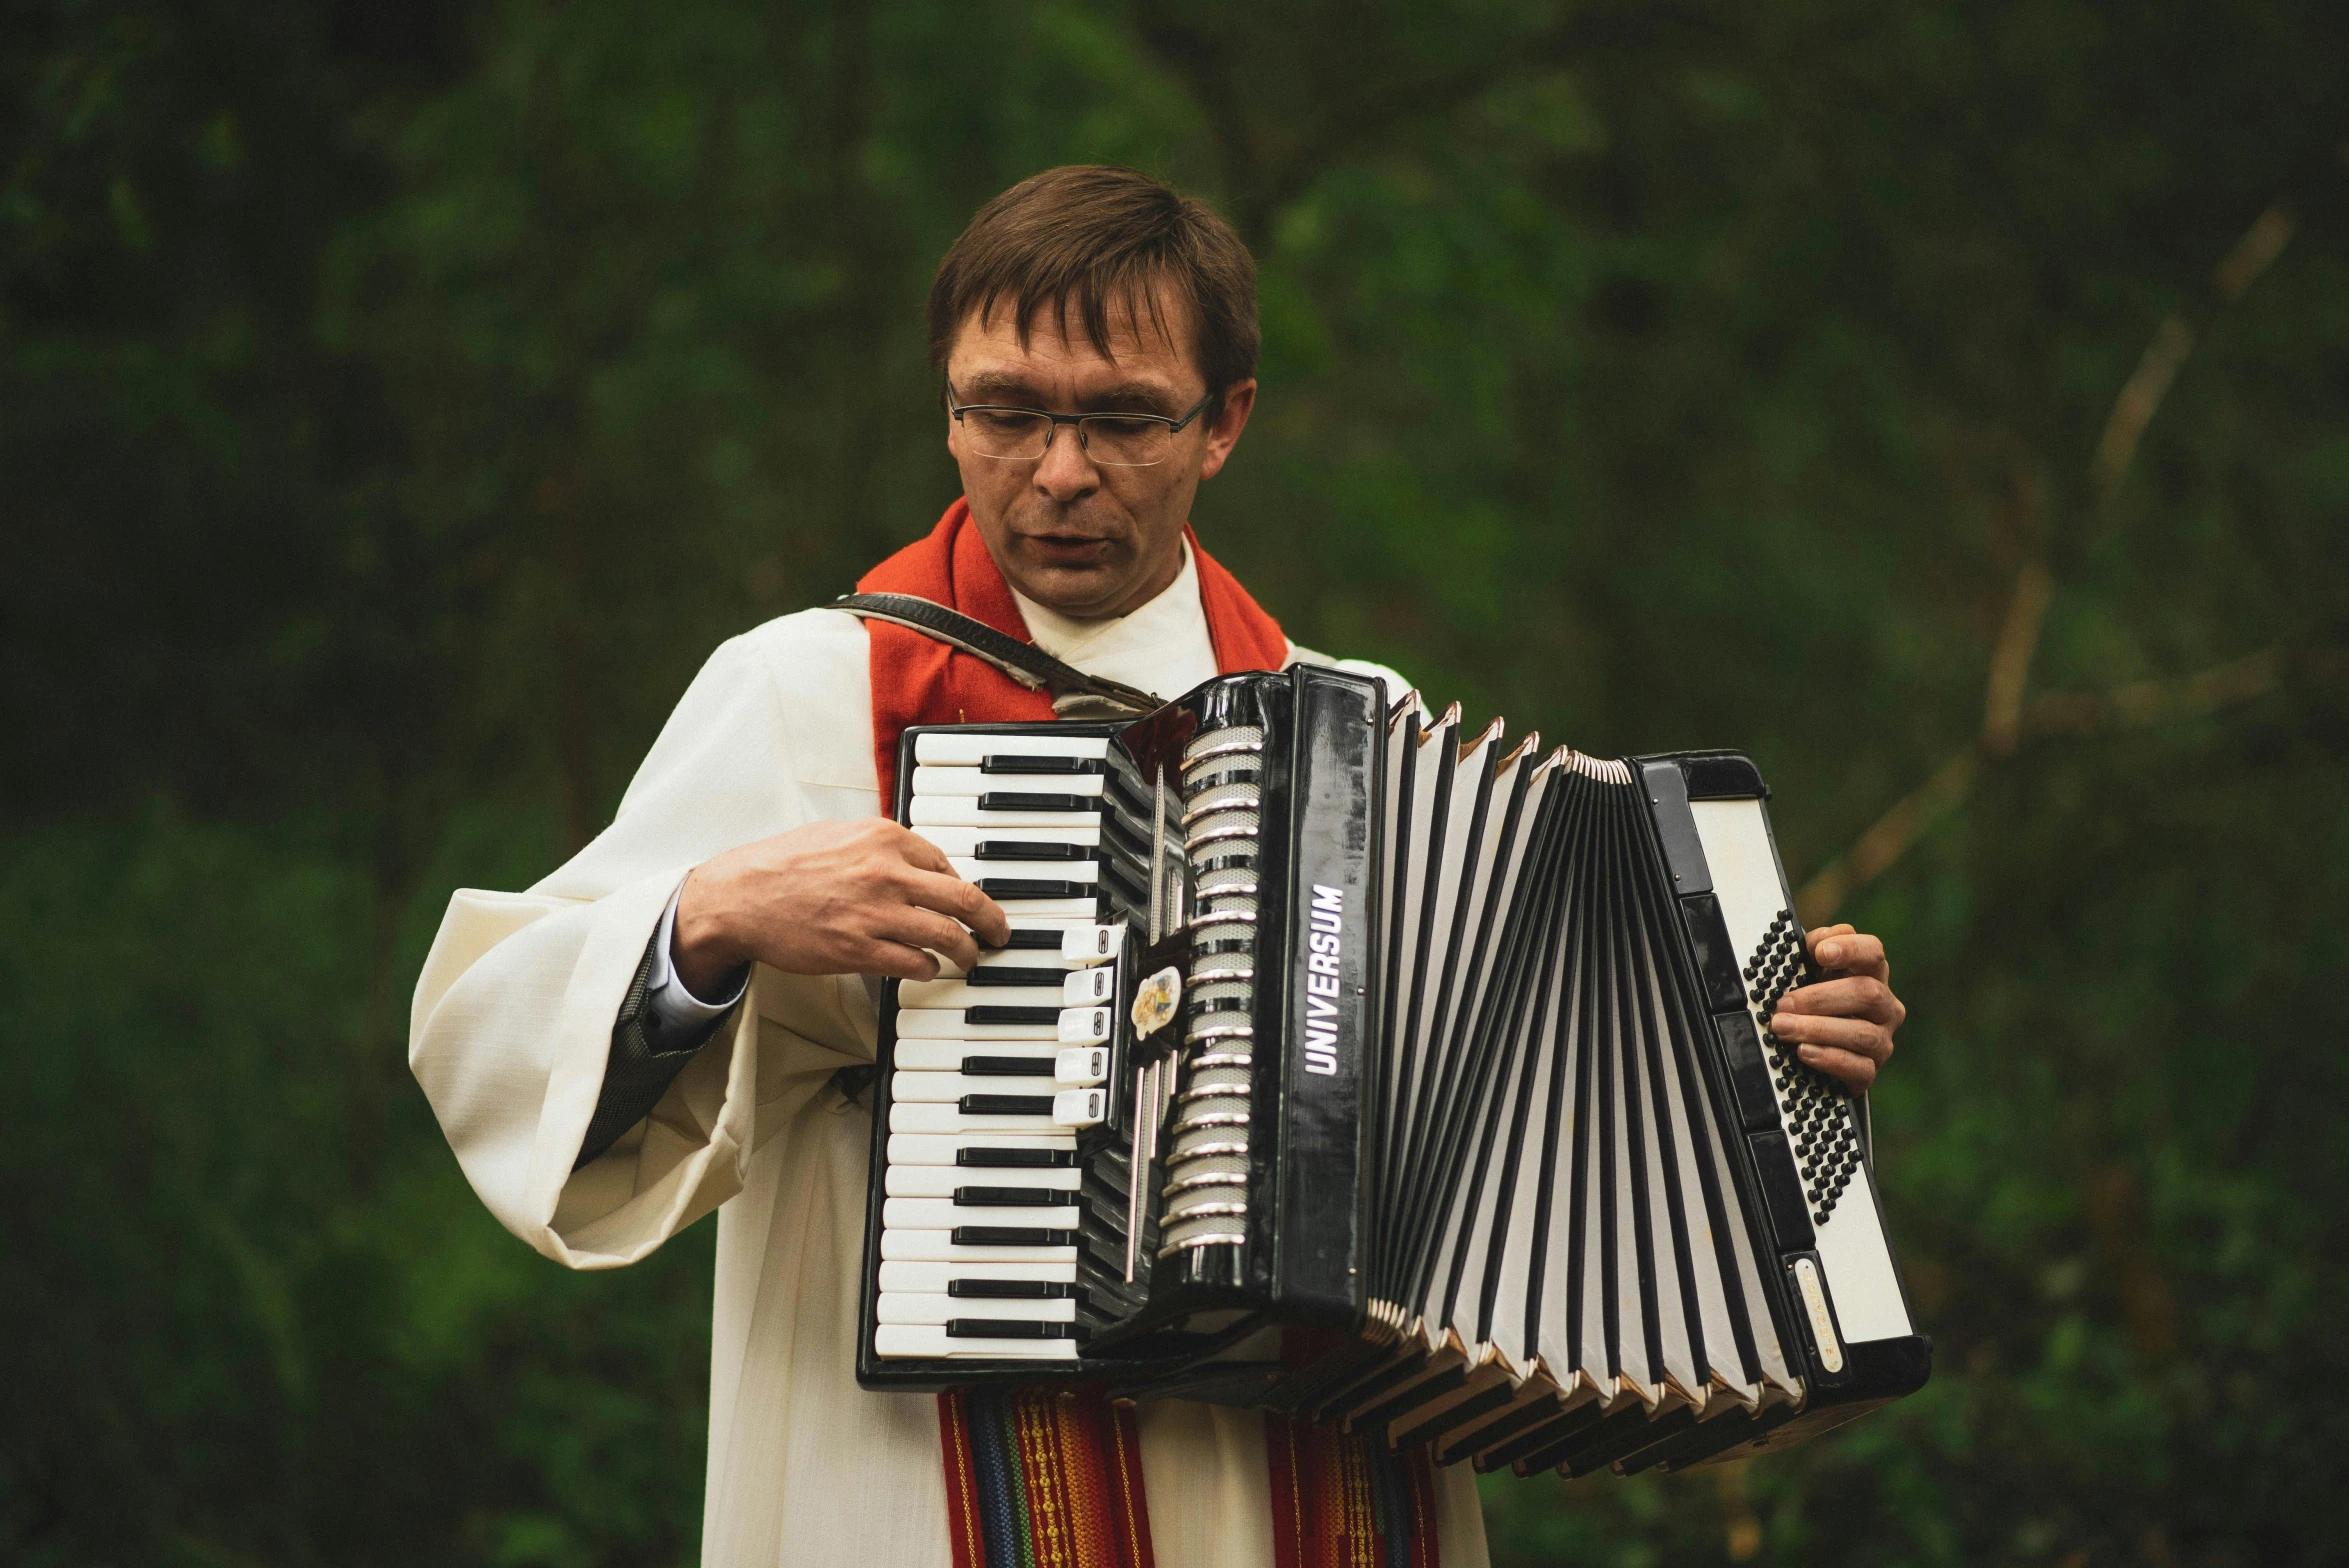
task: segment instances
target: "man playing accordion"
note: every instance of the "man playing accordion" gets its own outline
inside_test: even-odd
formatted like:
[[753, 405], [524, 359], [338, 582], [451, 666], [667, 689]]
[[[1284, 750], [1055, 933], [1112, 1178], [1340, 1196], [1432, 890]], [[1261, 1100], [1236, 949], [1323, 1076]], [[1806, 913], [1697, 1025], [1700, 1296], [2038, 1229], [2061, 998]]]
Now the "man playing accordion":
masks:
[[[720, 1210], [703, 1560], [715, 1564], [1148, 1564], [1200, 1568], [1334, 1560], [1481, 1565], [1486, 1554], [1472, 1475], [1331, 1434], [1268, 1436], [1267, 1416], [1173, 1399], [1126, 1408], [1076, 1394], [961, 1400], [859, 1390], [853, 1375], [871, 1127], [856, 1071], [875, 1059], [879, 977], [927, 979], [1009, 936], [1005, 912], [888, 812], [899, 735], [908, 725], [1051, 718], [1050, 702], [981, 660], [910, 629], [816, 608], [775, 620], [722, 644], [682, 698], [602, 835], [527, 893], [457, 892], [417, 986], [410, 1060], [471, 1183], [502, 1223], [550, 1258], [575, 1269], [632, 1263], [712, 1209]], [[1220, 674], [1334, 660], [1295, 646], [1189, 530], [1194, 493], [1228, 461], [1255, 407], [1254, 264], [1233, 230], [1201, 204], [1126, 170], [1064, 167], [1029, 179], [988, 203], [944, 258], [928, 303], [930, 340], [964, 492], [928, 535], [876, 567], [859, 587], [932, 599], [1095, 676], [1170, 698]], [[1877, 939], [1836, 925], [1807, 935], [1822, 981], [1788, 993], [1771, 1028], [1812, 1066], [1857, 1090], [1873, 1081], [1903, 1016]]]

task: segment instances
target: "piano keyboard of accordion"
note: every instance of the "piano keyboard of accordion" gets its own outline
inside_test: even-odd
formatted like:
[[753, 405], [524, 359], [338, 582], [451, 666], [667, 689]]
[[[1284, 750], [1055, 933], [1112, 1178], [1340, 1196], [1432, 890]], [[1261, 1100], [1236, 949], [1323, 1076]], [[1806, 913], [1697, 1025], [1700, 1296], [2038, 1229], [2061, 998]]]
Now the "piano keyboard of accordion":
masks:
[[1383, 700], [1373, 681], [1306, 668], [1218, 680], [1134, 724], [958, 727], [907, 732], [897, 813], [1003, 902], [1018, 934], [970, 975], [894, 985], [884, 1010], [859, 1378], [873, 1388], [1100, 1377], [1138, 1398], [1180, 1395], [1301, 1412], [1492, 1470], [1672, 1468], [1798, 1441], [1922, 1386], [1931, 1348], [1913, 1329], [1872, 1182], [1864, 1109], [1766, 1033], [1774, 1001], [1808, 972], [1755, 769], [1732, 752], [1601, 761]]

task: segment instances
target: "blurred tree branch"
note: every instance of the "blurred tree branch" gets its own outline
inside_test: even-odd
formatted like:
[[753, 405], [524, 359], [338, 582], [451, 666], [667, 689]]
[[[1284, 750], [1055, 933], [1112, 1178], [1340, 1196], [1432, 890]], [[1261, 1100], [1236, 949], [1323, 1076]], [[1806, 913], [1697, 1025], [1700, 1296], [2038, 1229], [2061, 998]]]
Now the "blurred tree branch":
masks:
[[[1797, 910], [1806, 924], [1819, 925], [1915, 846], [1932, 826], [1964, 802], [1986, 769], [2012, 756], [2025, 736], [2097, 733], [2109, 729], [2204, 715], [2264, 694], [2279, 685], [2288, 660], [2278, 645], [2180, 679], [2139, 681], [2102, 693], [2048, 693], [2029, 698], [2029, 678], [2059, 583], [2043, 556], [2033, 556], [2018, 571], [1987, 669], [1982, 724], [1975, 736], [1809, 879], [1797, 894]], [[2197, 341], [2196, 328], [2181, 311], [2164, 317], [2109, 410], [2088, 469], [2093, 493], [2091, 538], [2110, 526], [2117, 497], [2145, 433]], [[2212, 271], [2210, 313], [2235, 303], [2279, 255], [2296, 227], [2293, 213], [2281, 197], [2267, 205]]]
[[[1292, 107], [1295, 95], [1262, 93], [1243, 79], [1251, 65], [1261, 68], [1266, 52], [1259, 40], [1224, 14], [1203, 15], [1158, 5], [1137, 5], [1131, 12], [1136, 33], [1157, 61], [1179, 79], [1203, 108], [1230, 214], [1253, 250], [1264, 251], [1282, 211], [1334, 166], [1378, 150], [1404, 126], [1444, 117], [1506, 83], [1561, 69], [1598, 51], [1656, 45], [1669, 32], [1701, 37], [1716, 25], [1694, 6], [1666, 3], [1649, 5], [1588, 4], [1563, 6], [1548, 20], [1502, 46], [1478, 50], [1462, 61], [1434, 62], [1411, 55], [1347, 77], [1343, 91], [1328, 93], [1328, 106], [1308, 124], [1282, 125], [1250, 106], [1268, 102]], [[1332, 11], [1324, 37], [1362, 42], [1353, 13]]]

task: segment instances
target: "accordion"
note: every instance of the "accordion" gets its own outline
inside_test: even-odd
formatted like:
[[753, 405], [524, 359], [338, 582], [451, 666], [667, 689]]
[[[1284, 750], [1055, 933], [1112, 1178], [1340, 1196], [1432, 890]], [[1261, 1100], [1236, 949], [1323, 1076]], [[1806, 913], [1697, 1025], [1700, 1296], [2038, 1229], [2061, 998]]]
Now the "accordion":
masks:
[[1006, 909], [1013, 936], [967, 971], [890, 984], [882, 1013], [857, 1372], [871, 1389], [1101, 1380], [1120, 1398], [1184, 1397], [1278, 1409], [1523, 1474], [1678, 1467], [1797, 1442], [1923, 1386], [1931, 1344], [1914, 1329], [1873, 1182], [1865, 1107], [1767, 1032], [1775, 1001], [1810, 974], [1754, 765], [1730, 751], [1602, 760], [1481, 729], [1337, 669], [1222, 677], [1132, 722], [914, 727], [902, 739], [896, 813]]

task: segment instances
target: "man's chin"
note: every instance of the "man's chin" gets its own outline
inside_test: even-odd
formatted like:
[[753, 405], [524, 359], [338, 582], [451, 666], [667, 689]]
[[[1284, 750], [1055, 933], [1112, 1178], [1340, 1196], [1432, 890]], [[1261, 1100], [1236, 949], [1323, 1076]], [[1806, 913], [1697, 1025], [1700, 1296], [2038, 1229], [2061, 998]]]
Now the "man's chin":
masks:
[[1127, 587], [1122, 575], [1106, 564], [1080, 565], [1026, 561], [1013, 586], [1032, 601], [1064, 615], [1080, 618], [1099, 616], [1124, 597]]

